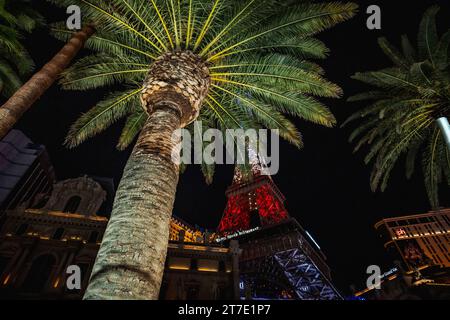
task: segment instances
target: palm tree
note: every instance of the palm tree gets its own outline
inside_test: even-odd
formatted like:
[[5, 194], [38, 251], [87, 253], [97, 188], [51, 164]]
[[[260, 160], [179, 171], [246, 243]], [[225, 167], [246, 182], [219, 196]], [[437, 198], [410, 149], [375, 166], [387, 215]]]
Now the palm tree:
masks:
[[[282, 0], [183, 0], [110, 0], [106, 1], [80, 0], [79, 4], [86, 18], [97, 23], [97, 34], [88, 41], [86, 45], [99, 53], [82, 58], [63, 74], [62, 85], [67, 90], [84, 90], [113, 85], [122, 85], [121, 90], [110, 94], [76, 121], [70, 130], [66, 142], [69, 147], [74, 147], [103, 130], [121, 118], [127, 117], [118, 145], [118, 149], [124, 149], [138, 136], [136, 143], [124, 171], [116, 196], [110, 220], [92, 272], [85, 299], [157, 299], [163, 273], [169, 234], [169, 220], [172, 212], [180, 167], [171, 160], [171, 152], [180, 140], [171, 140], [172, 133], [177, 129], [185, 127], [192, 129], [194, 119], [201, 119], [205, 126], [221, 128], [254, 128], [265, 127], [279, 130], [280, 136], [297, 146], [301, 146], [301, 137], [295, 126], [284, 114], [295, 116], [326, 126], [331, 126], [336, 122], [331, 112], [313, 97], [339, 97], [342, 89], [322, 78], [323, 70], [306, 58], [324, 58], [328, 50], [323, 43], [313, 38], [315, 34], [353, 16], [357, 6], [351, 3], [314, 4], [307, 2], [296, 5], [288, 5]], [[66, 6], [74, 0], [56, 1]], [[203, 167], [208, 177], [212, 174], [210, 168]]]
[[21, 42], [24, 33], [30, 33], [38, 26], [43, 24], [43, 18], [39, 13], [31, 8], [29, 0], [0, 0], [0, 95], [6, 98], [10, 97], [15, 91], [19, 89], [22, 84], [22, 78], [32, 71], [34, 65], [33, 61], [24, 47]]
[[[0, 58], [0, 89], [3, 84], [5, 94], [9, 96], [13, 94], [5, 104], [0, 107], [0, 140], [8, 133], [21, 117], [46, 91], [57, 79], [65, 68], [69, 65], [80, 49], [82, 49], [86, 40], [94, 33], [94, 27], [90, 25], [85, 26], [82, 30], [74, 34], [66, 29], [66, 33], [70, 33], [71, 37], [67, 44], [39, 71], [32, 76], [23, 86], [11, 65], [12, 64], [16, 67], [20, 75], [27, 73], [33, 65], [31, 60], [21, 44], [17, 39], [18, 36], [17, 29], [22, 28], [27, 31], [31, 31], [37, 23], [41, 21], [40, 15], [31, 8], [28, 0], [9, 0], [4, 8], [5, 0], [0, 0], [0, 21], [4, 20], [8, 22], [9, 26], [0, 25], [0, 51], [4, 58]], [[10, 4], [13, 10], [10, 13], [3, 8], [8, 9]]]
[[439, 204], [438, 197], [438, 185], [445, 179], [450, 186], [450, 155], [436, 120], [442, 117], [450, 117], [450, 78], [449, 61], [450, 29], [439, 39], [436, 24], [436, 15], [439, 10], [439, 6], [432, 6], [424, 14], [419, 31], [417, 49], [414, 49], [407, 36], [402, 37], [402, 51], [398, 50], [384, 38], [379, 39], [380, 47], [393, 63], [393, 67], [371, 72], [357, 73], [352, 77], [375, 87], [376, 89], [353, 96], [348, 101], [370, 101], [368, 106], [353, 114], [346, 122], [360, 120], [359, 127], [351, 134], [350, 141], [358, 140], [355, 151], [366, 145], [370, 146], [365, 162], [374, 162], [370, 181], [372, 190], [385, 190], [392, 170], [402, 155], [406, 155], [406, 176], [410, 178], [416, 166], [415, 161], [420, 153], [426, 189], [431, 205], [436, 208]]

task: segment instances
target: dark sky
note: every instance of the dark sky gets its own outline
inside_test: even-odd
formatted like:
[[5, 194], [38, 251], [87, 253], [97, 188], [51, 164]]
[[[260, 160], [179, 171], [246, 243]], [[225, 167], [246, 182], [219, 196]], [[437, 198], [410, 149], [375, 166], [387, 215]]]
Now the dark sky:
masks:
[[[298, 126], [303, 134], [305, 145], [301, 152], [286, 143], [282, 143], [279, 173], [273, 178], [286, 197], [288, 210], [313, 236], [326, 254], [337, 286], [345, 291], [352, 282], [359, 287], [363, 286], [367, 265], [380, 264], [386, 269], [391, 267], [384, 254], [383, 245], [377, 238], [372, 225], [382, 218], [429, 211], [429, 207], [420, 171], [408, 182], [405, 177], [403, 164], [397, 167], [387, 190], [383, 193], [372, 193], [369, 186], [369, 168], [363, 164], [364, 153], [352, 154], [352, 147], [347, 141], [352, 127], [329, 129], [297, 121]], [[327, 77], [342, 86], [345, 92], [344, 99], [326, 101], [340, 123], [361, 106], [347, 103], [346, 97], [368, 88], [349, 77], [357, 71], [374, 70], [391, 65], [377, 46], [376, 38], [383, 35], [398, 45], [401, 34], [407, 34], [415, 41], [421, 16], [428, 6], [437, 3], [442, 6], [438, 19], [439, 30], [442, 32], [450, 27], [450, 4], [448, 0], [437, 1], [385, 0], [381, 1], [358, 1], [361, 5], [358, 17], [318, 36], [331, 48], [331, 56], [325, 61], [318, 61], [327, 71]], [[118, 152], [115, 147], [123, 121], [76, 149], [68, 150], [61, 146], [70, 123], [100, 100], [106, 91], [93, 91], [82, 93], [62, 91], [55, 85], [24, 117], [17, 126], [36, 142], [46, 145], [59, 179], [76, 177], [86, 173], [98, 176], [113, 177], [117, 186], [130, 151]], [[225, 189], [231, 182], [233, 170], [232, 166], [222, 166], [218, 168], [213, 186], [205, 185], [199, 169], [193, 165], [180, 177], [174, 213], [189, 222], [214, 229], [220, 220], [226, 202]], [[27, 39], [28, 46], [39, 67], [51, 58], [63, 44], [47, 35], [46, 30], [39, 30]], [[366, 7], [371, 4], [378, 4], [382, 10], [382, 30], [372, 32], [366, 28]], [[50, 21], [63, 20], [65, 14], [38, 0], [35, 4]], [[447, 192], [444, 204], [448, 206], [450, 198]]]

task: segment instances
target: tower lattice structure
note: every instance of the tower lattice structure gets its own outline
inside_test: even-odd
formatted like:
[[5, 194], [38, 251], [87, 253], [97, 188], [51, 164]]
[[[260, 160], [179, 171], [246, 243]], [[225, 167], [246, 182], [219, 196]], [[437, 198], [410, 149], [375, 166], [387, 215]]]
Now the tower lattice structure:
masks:
[[246, 174], [237, 167], [235, 173], [232, 185], [226, 190], [227, 202], [226, 207], [219, 225], [218, 230], [219, 234], [227, 234], [250, 229], [256, 227], [263, 227], [269, 225], [278, 223], [289, 218], [289, 215], [284, 205], [285, 199], [283, 195], [277, 187], [270, 176], [264, 173], [264, 169], [258, 157], [250, 150], [249, 154], [251, 170]]
[[226, 194], [228, 201], [217, 231], [225, 239], [237, 239], [241, 250], [239, 257], [240, 299], [278, 299], [323, 300], [338, 300], [343, 298], [331, 283], [331, 273], [324, 256], [317, 244], [313, 245], [308, 239], [308, 234], [294, 218], [290, 217], [284, 205], [285, 199], [269, 175], [264, 174], [264, 167], [255, 154], [250, 154], [250, 160], [251, 170], [243, 171], [236, 169], [232, 185], [227, 189]]

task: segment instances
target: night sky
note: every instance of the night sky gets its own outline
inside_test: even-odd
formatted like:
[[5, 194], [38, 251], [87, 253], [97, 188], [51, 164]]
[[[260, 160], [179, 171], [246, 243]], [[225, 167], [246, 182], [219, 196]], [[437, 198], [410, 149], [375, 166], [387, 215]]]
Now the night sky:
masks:
[[[369, 186], [369, 168], [363, 163], [364, 153], [352, 154], [353, 146], [347, 142], [352, 128], [324, 128], [301, 121], [295, 121], [303, 135], [305, 146], [301, 151], [286, 143], [281, 144], [280, 171], [273, 179], [286, 197], [288, 210], [317, 241], [326, 255], [338, 288], [347, 292], [350, 283], [360, 288], [364, 287], [365, 271], [368, 265], [380, 264], [385, 272], [393, 266], [385, 257], [382, 243], [377, 238], [373, 226], [380, 218], [425, 212], [430, 209], [419, 168], [411, 180], [406, 180], [402, 163], [398, 165], [385, 192], [372, 193]], [[327, 78], [342, 86], [346, 94], [343, 99], [326, 101], [340, 123], [363, 105], [346, 103], [346, 98], [369, 87], [349, 78], [354, 72], [373, 70], [390, 66], [389, 60], [383, 55], [376, 42], [377, 37], [384, 35], [395, 44], [399, 46], [401, 34], [406, 34], [415, 41], [420, 20], [424, 11], [432, 4], [441, 4], [441, 11], [438, 16], [438, 27], [441, 34], [450, 27], [450, 4], [448, 0], [414, 1], [385, 0], [381, 1], [357, 1], [361, 4], [360, 12], [357, 17], [321, 34], [319, 38], [325, 42], [332, 51], [328, 60], [318, 62], [326, 69]], [[113, 177], [117, 186], [131, 149], [124, 152], [115, 151], [115, 147], [123, 122], [119, 123], [76, 149], [68, 150], [61, 146], [71, 122], [95, 104], [107, 91], [90, 91], [81, 93], [61, 91], [56, 84], [24, 117], [17, 126], [36, 143], [44, 144], [47, 148], [59, 179], [73, 178], [85, 174], [108, 177]], [[215, 180], [212, 185], [207, 186], [198, 167], [192, 166], [180, 177], [174, 213], [188, 222], [212, 229], [217, 226], [226, 203], [225, 190], [232, 180], [233, 166], [217, 166]], [[39, 68], [49, 60], [63, 44], [49, 36], [44, 28], [26, 39], [27, 45]], [[378, 4], [382, 10], [382, 30], [373, 31], [366, 29], [366, 7], [371, 4]], [[65, 12], [54, 9], [43, 1], [37, 0], [36, 5], [50, 22], [65, 19]], [[443, 207], [450, 205], [450, 198], [446, 190], [441, 198]]]

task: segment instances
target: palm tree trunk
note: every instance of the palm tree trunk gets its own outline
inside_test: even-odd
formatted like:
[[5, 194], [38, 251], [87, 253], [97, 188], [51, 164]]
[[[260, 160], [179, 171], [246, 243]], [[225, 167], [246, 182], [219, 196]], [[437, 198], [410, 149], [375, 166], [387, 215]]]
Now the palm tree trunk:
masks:
[[74, 34], [70, 40], [50, 61], [18, 90], [4, 105], [0, 107], [0, 139], [2, 139], [13, 127], [21, 117], [46, 91], [57, 79], [60, 74], [70, 63], [79, 51], [83, 48], [85, 43], [95, 31], [93, 27], [88, 25], [78, 32]]
[[141, 133], [125, 168], [115, 199], [112, 214], [98, 254], [84, 299], [157, 299], [163, 275], [169, 236], [170, 219], [172, 212], [179, 175], [179, 167], [171, 158], [173, 148], [179, 144], [180, 140], [171, 138], [174, 131], [180, 127], [181, 121], [180, 111], [168, 104], [161, 104], [151, 115]]
[[197, 118], [202, 102], [207, 94], [210, 83], [209, 69], [203, 59], [188, 51], [167, 52], [158, 58], [152, 65], [143, 85], [141, 97], [142, 106], [149, 115], [147, 122], [142, 130], [126, 166], [115, 198], [110, 220], [101, 245], [84, 299], [158, 299], [163, 275], [169, 237], [170, 220], [179, 176], [179, 161], [172, 156], [179, 157], [181, 137], [173, 135], [174, 131], [185, 126]]

